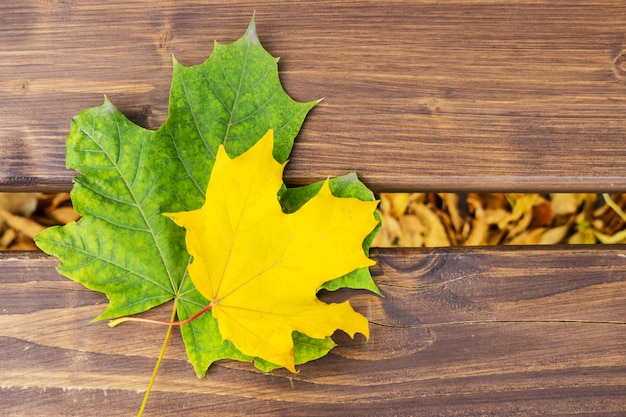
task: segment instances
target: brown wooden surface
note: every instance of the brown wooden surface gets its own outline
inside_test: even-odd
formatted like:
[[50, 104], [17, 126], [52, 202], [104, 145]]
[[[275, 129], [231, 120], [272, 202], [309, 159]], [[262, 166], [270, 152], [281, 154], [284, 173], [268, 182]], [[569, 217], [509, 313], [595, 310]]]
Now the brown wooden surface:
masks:
[[198, 64], [209, 56], [214, 38], [225, 44], [241, 36], [256, 10], [259, 37], [270, 53], [281, 57], [280, 70], [287, 91], [298, 100], [325, 99], [309, 116], [287, 171], [290, 183], [303, 183], [356, 170], [375, 191], [411, 190], [626, 191], [626, 52], [626, 3], [622, 0], [595, 2], [549, 1], [528, 2], [479, 0], [457, 1], [182, 1], [160, 0], [91, 2], [24, 0], [3, 3], [0, 25], [0, 190], [68, 190], [72, 173], [64, 171], [64, 143], [72, 116], [83, 109], [101, 104], [105, 93], [130, 119], [153, 129], [165, 121], [172, 54], [184, 65]]
[[[185, 356], [178, 332], [174, 334], [145, 416], [381, 416], [626, 416], [626, 325], [598, 323], [626, 319], [626, 247], [620, 246], [602, 249], [598, 247], [554, 248], [507, 248], [374, 251], [378, 264], [372, 270], [385, 297], [356, 293], [353, 304], [371, 320], [371, 339], [367, 342], [339, 337], [339, 346], [323, 359], [299, 367], [298, 375], [279, 370], [266, 375], [254, 370], [251, 364], [223, 361], [210, 368], [207, 378], [197, 380]], [[41, 255], [3, 253], [0, 287], [0, 416], [131, 416], [138, 408], [166, 328], [131, 323], [110, 330], [103, 322], [89, 323], [105, 305], [107, 299], [55, 274], [55, 260]], [[164, 308], [148, 313], [153, 317], [166, 317], [170, 314]], [[589, 320], [597, 323], [572, 323], [567, 320]]]
[[[65, 139], [72, 116], [83, 109], [101, 104], [105, 93], [132, 121], [156, 129], [166, 118], [172, 54], [184, 65], [198, 64], [209, 56], [214, 38], [225, 44], [240, 37], [255, 10], [261, 41], [271, 53], [280, 57], [281, 77], [288, 92], [298, 100], [325, 99], [308, 117], [287, 170], [288, 181], [295, 185], [355, 170], [376, 191], [412, 190], [459, 191], [626, 191], [626, 51], [626, 3], [620, 0], [597, 2], [414, 1], [251, 1], [241, 2], [152, 0], [93, 2], [23, 0], [4, 4], [0, 13], [0, 190], [39, 191], [68, 190], [73, 173], [64, 170]], [[626, 246], [601, 247], [378, 250], [374, 275], [386, 297], [357, 294], [354, 303], [371, 321], [371, 341], [338, 339], [340, 346], [328, 357], [303, 366], [295, 376], [281, 370], [264, 376], [248, 364], [225, 361], [211, 368], [208, 377], [198, 381], [186, 359], [179, 336], [175, 333], [146, 415], [277, 416], [626, 416], [626, 326], [603, 322], [626, 320]], [[103, 309], [107, 299], [57, 275], [55, 260], [38, 253], [0, 253], [0, 416], [133, 416], [141, 402], [165, 329], [129, 324], [114, 329], [89, 321]], [[148, 314], [167, 318], [166, 308]]]

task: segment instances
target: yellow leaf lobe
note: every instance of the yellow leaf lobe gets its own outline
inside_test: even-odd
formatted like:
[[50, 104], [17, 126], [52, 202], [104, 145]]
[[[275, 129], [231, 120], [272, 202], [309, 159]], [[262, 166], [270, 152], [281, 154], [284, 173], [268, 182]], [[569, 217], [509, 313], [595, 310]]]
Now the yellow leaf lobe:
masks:
[[362, 249], [362, 242], [378, 223], [373, 215], [378, 201], [362, 201], [356, 198], [339, 198], [332, 195], [328, 179], [317, 194], [294, 213], [287, 214], [282, 211], [277, 195], [283, 184], [282, 177], [284, 165], [275, 161], [272, 155], [274, 141], [271, 129], [250, 149], [234, 159], [229, 158], [222, 145], [219, 149], [208, 186], [204, 205], [198, 210], [166, 214], [186, 230], [186, 245], [193, 259], [188, 272], [198, 291], [213, 303], [212, 313], [217, 321], [222, 338], [229, 340], [245, 354], [261, 358], [295, 372], [292, 333], [298, 331], [314, 338], [324, 338], [339, 328], [352, 336], [356, 333], [369, 334], [367, 319], [352, 309], [349, 303], [325, 304], [315, 296], [322, 284], [359, 268], [374, 265]]

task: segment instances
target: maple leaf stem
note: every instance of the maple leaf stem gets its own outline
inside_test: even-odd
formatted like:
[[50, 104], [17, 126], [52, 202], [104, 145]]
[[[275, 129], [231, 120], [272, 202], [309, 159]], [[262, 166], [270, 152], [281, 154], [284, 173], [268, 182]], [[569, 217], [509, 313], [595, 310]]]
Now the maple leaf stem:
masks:
[[[148, 399], [156, 378], [161, 362], [164, 357], [167, 346], [173, 329], [173, 325], [169, 325], [159, 356], [156, 363], [142, 402], [137, 417], [141, 417], [147, 405]], [[171, 316], [171, 322], [175, 319], [176, 316], [177, 306], [175, 301]]]
[[212, 308], [213, 304], [214, 303], [210, 303], [195, 314], [188, 318], [184, 320], [180, 321], [173, 321], [174, 317], [171, 318], [171, 321], [167, 321], [155, 319], [132, 317], [121, 317], [114, 320], [108, 322], [109, 327], [115, 327], [120, 324], [126, 322], [132, 321], [137, 322], [142, 322], [158, 324], [170, 326], [178, 326], [189, 323], [208, 311]]

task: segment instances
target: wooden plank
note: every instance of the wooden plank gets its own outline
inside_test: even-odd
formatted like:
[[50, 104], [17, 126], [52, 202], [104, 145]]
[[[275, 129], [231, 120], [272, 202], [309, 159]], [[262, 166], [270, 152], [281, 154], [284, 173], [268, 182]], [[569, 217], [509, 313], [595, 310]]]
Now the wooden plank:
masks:
[[105, 94], [130, 118], [145, 127], [156, 128], [166, 119], [172, 53], [185, 65], [197, 64], [209, 56], [214, 38], [225, 44], [240, 37], [255, 10], [261, 40], [271, 53], [281, 57], [280, 74], [288, 92], [300, 101], [326, 97], [308, 118], [287, 171], [289, 182], [299, 184], [356, 170], [375, 191], [421, 190], [450, 191], [626, 191], [626, 111], [626, 54], [625, 49], [626, 3], [621, 0], [597, 2], [572, 2], [568, 0], [545, 2], [474, 0], [466, 1], [245, 1], [180, 1], [162, 0], [86, 2], [24, 0], [5, 4], [0, 15], [0, 143], [0, 190], [68, 190], [72, 173], [64, 170], [64, 142], [72, 116], [82, 109], [101, 104]]
[[[377, 265], [371, 269], [385, 297], [352, 292], [355, 307], [371, 320], [371, 339], [351, 341], [338, 334], [339, 346], [327, 357], [299, 367], [297, 375], [281, 370], [264, 375], [249, 364], [223, 361], [210, 368], [207, 378], [197, 379], [186, 359], [179, 335], [175, 333], [145, 415], [214, 416], [273, 415], [306, 416], [396, 416], [400, 415], [467, 416], [539, 415], [544, 416], [617, 416], [626, 414], [626, 326], [605, 323], [626, 318], [626, 246], [553, 248], [506, 248], [373, 250]], [[0, 285], [0, 395], [3, 415], [72, 416], [133, 415], [139, 405], [166, 329], [130, 323], [110, 330], [105, 323], [89, 323], [103, 308], [107, 299], [55, 274], [53, 259], [34, 253], [1, 253], [2, 274]], [[168, 317], [167, 307], [148, 312], [151, 317]], [[346, 297], [345, 292], [324, 296], [328, 301]], [[569, 320], [584, 320], [588, 323], [574, 323]]]

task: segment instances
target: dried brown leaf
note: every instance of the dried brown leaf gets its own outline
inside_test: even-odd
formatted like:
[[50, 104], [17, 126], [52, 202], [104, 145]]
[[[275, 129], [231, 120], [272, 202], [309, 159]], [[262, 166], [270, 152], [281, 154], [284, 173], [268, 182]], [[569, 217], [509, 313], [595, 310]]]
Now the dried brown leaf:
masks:
[[562, 242], [565, 238], [567, 234], [570, 229], [570, 225], [564, 225], [556, 227], [545, 229], [545, 231], [537, 243], [542, 245], [551, 244], [557, 244]]
[[424, 242], [425, 246], [430, 247], [450, 246], [450, 242], [444, 227], [439, 218], [430, 208], [422, 204], [412, 204], [410, 208], [417, 216], [426, 229], [426, 233], [424, 235]]
[[37, 209], [37, 200], [40, 194], [41, 193], [0, 193], [0, 210], [4, 210], [8, 212], [26, 217], [28, 217]]
[[444, 209], [448, 209], [447, 210], [449, 214], [451, 223], [454, 228], [454, 230], [458, 232], [462, 230], [463, 225], [464, 221], [459, 211], [459, 195], [451, 193], [441, 193], [439, 195], [444, 203]]
[[544, 233], [546, 229], [544, 228], [539, 228], [531, 230], [525, 230], [513, 238], [506, 242], [507, 245], [533, 245], [538, 243]]
[[65, 224], [69, 223], [73, 221], [77, 221], [81, 216], [71, 207], [63, 206], [65, 207], [59, 207], [55, 209], [48, 212], [48, 216], [57, 224]]
[[0, 248], [5, 249], [10, 247], [14, 242], [17, 238], [17, 234], [14, 229], [8, 228], [7, 227], [5, 231], [4, 232], [0, 237]]
[[471, 223], [472, 227], [471, 232], [463, 244], [466, 246], [477, 246], [486, 244], [489, 232], [489, 224], [486, 219], [486, 213], [482, 206], [482, 202], [478, 196], [472, 195], [467, 198], [468, 205], [472, 208], [475, 217]]
[[399, 241], [399, 246], [412, 247], [420, 247], [424, 246], [424, 234], [426, 231], [425, 227], [416, 215], [407, 215], [400, 218], [400, 226], [402, 230], [401, 238]]
[[45, 227], [34, 221], [28, 218], [20, 216], [15, 215], [11, 213], [6, 210], [0, 209], [0, 219], [4, 220], [11, 228], [15, 229], [31, 239], [43, 230], [45, 229]]

